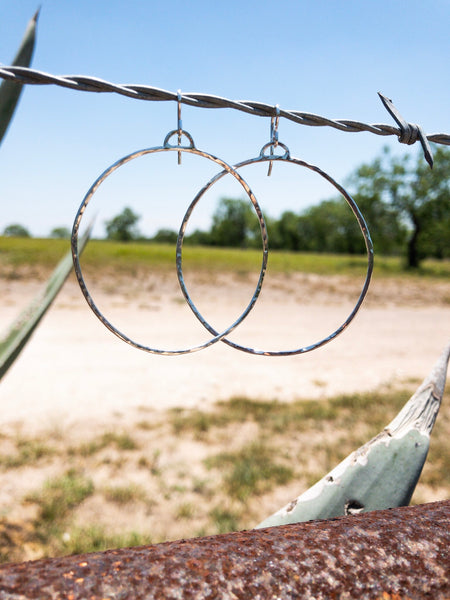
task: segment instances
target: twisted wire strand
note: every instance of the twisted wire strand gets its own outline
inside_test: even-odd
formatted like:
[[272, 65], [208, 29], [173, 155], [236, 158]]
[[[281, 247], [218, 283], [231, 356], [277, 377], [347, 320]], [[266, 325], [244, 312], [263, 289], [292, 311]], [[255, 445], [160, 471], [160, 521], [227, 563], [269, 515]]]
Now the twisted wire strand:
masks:
[[[23, 67], [4, 66], [0, 68], [0, 78], [23, 84], [38, 85], [56, 85], [67, 88], [82, 91], [102, 93], [115, 93], [132, 98], [149, 101], [178, 101], [177, 93], [146, 85], [126, 84], [116, 84], [94, 77], [76, 75], [62, 76], [57, 76], [36, 70]], [[404, 132], [401, 127], [379, 123], [369, 124], [347, 119], [332, 119], [309, 113], [293, 110], [287, 110], [279, 109], [279, 116], [302, 125], [317, 127], [328, 126], [346, 132], [367, 132], [383, 136], [396, 135], [401, 142]], [[257, 116], [268, 117], [274, 116], [275, 107], [258, 101], [237, 101], [214, 95], [198, 93], [186, 93], [181, 96], [181, 103], [194, 107], [205, 108], [230, 108]], [[425, 136], [428, 141], [443, 145], [450, 145], [450, 134], [437, 133]]]

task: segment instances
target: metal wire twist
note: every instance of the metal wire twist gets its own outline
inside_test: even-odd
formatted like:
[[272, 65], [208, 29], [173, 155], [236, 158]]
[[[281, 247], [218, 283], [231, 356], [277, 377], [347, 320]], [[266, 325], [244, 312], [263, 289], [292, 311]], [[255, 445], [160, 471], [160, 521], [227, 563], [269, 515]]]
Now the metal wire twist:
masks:
[[[115, 93], [132, 98], [149, 101], [173, 101], [200, 108], [230, 108], [257, 116], [268, 117], [274, 117], [274, 106], [256, 101], [232, 100], [222, 97], [209, 94], [193, 93], [186, 93], [180, 96], [177, 92], [172, 92], [146, 85], [122, 84], [116, 84], [94, 77], [73, 75], [67, 76], [56, 76], [29, 68], [8, 66], [2, 66], [0, 70], [0, 78], [15, 81], [21, 84], [42, 85], [55, 85], [81, 91], [104, 93]], [[396, 135], [401, 143], [411, 143], [411, 136], [408, 132], [417, 130], [417, 126], [409, 124], [403, 119], [397, 119], [385, 103], [384, 104], [399, 126], [375, 123], [369, 124], [347, 119], [332, 119], [309, 113], [293, 110], [287, 110], [279, 109], [279, 116], [298, 124], [316, 127], [328, 126], [346, 132], [367, 132], [383, 136]], [[443, 145], [450, 145], [450, 134], [437, 133], [432, 135], [415, 136], [413, 141], [420, 140], [429, 163], [425, 146], [426, 140]], [[395, 115], [399, 118], [399, 113], [395, 109]]]

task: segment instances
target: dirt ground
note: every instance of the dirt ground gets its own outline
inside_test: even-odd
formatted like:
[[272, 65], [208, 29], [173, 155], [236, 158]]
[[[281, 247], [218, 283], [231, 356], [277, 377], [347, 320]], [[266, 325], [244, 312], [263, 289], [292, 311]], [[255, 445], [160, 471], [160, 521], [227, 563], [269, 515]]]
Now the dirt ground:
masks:
[[[442, 281], [385, 279], [373, 282], [361, 310], [340, 336], [315, 351], [288, 357], [266, 357], [240, 352], [220, 342], [201, 351], [177, 356], [161, 356], [137, 350], [123, 342], [106, 329], [90, 310], [73, 278], [69, 280], [20, 357], [7, 374], [0, 385], [0, 424], [24, 422], [32, 426], [47, 426], [54, 422], [69, 424], [82, 420], [103, 422], [119, 411], [125, 420], [138, 408], [205, 407], [219, 400], [241, 395], [259, 399], [293, 400], [297, 398], [320, 398], [346, 392], [374, 390], [384, 385], [423, 378], [447, 342], [450, 334], [450, 284]], [[239, 344], [265, 350], [297, 349], [314, 343], [336, 330], [350, 313], [359, 293], [360, 282], [346, 278], [299, 274], [290, 276], [277, 275], [267, 279], [257, 304], [244, 322], [229, 338]], [[126, 277], [93, 281], [92, 294], [98, 307], [120, 331], [143, 345], [159, 349], [181, 349], [203, 343], [211, 337], [187, 307], [176, 282], [167, 275], [156, 275], [151, 281]], [[253, 292], [254, 283], [246, 276], [196, 275], [188, 282], [191, 296], [206, 319], [219, 331], [226, 329], [245, 309]], [[41, 287], [39, 280], [21, 279], [2, 281], [0, 330], [5, 329]]]
[[[342, 431], [297, 433], [286, 447], [285, 465], [294, 464], [308, 443], [313, 443], [309, 463], [287, 483], [258, 498], [244, 512], [242, 501], [227, 506], [219, 496], [220, 480], [205, 467], [207, 457], [226, 449], [237, 450], [256, 435], [254, 422], [220, 430], [220, 440], [210, 436], [199, 441], [194, 435], [178, 436], [165, 422], [168, 409], [181, 408], [208, 410], [218, 401], [236, 396], [290, 402], [300, 399], [324, 399], [343, 393], [374, 391], [403, 385], [412, 388], [426, 376], [450, 337], [450, 283], [406, 278], [375, 280], [359, 313], [340, 336], [313, 352], [287, 357], [257, 356], [234, 349], [220, 342], [204, 350], [178, 356], [161, 356], [137, 350], [111, 334], [91, 312], [74, 279], [70, 278], [23, 353], [0, 383], [0, 435], [4, 449], [16, 457], [29, 451], [31, 458], [8, 469], [2, 467], [0, 479], [0, 534], [7, 532], [6, 560], [21, 560], [42, 556], [44, 551], [35, 538], [40, 503], [29, 495], [45, 488], [45, 482], [75, 467], [95, 479], [95, 491], [75, 509], [71, 526], [57, 534], [73, 541], [77, 525], [98, 523], [114, 534], [123, 531], [152, 531], [152, 541], [219, 532], [224, 528], [250, 527], [306, 489], [326, 463], [315, 464], [323, 440], [342, 435]], [[348, 317], [359, 294], [360, 283], [352, 278], [299, 274], [273, 276], [265, 283], [261, 297], [245, 322], [228, 337], [237, 344], [268, 350], [298, 349], [330, 335]], [[175, 282], [166, 275], [155, 275], [151, 280], [124, 275], [120, 278], [104, 278], [88, 281], [95, 303], [121, 332], [151, 348], [178, 349], [204, 343], [209, 337], [185, 303]], [[224, 330], [244, 311], [256, 285], [248, 275], [193, 275], [188, 282], [191, 297], [214, 328]], [[2, 279], [0, 329], [5, 329], [36, 294], [43, 283], [32, 277]], [[446, 489], [422, 490], [419, 502], [446, 498]], [[136, 447], [120, 449], [124, 432], [131, 433]], [[134, 495], [133, 505], [117, 498], [119, 490]], [[278, 434], [278, 453], [284, 442]]]

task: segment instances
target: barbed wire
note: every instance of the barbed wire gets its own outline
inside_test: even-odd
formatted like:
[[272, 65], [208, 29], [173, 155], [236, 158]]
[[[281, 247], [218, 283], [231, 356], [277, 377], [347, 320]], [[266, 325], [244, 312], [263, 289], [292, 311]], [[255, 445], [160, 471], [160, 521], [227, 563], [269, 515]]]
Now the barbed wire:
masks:
[[190, 106], [202, 108], [230, 108], [257, 116], [270, 117], [277, 115], [298, 124], [316, 127], [328, 126], [346, 132], [367, 132], [383, 136], [396, 135], [401, 143], [412, 144], [418, 141], [422, 144], [426, 160], [432, 165], [432, 155], [427, 141], [450, 146], [450, 135], [442, 133], [425, 135], [421, 127], [410, 123], [403, 119], [390, 100], [381, 94], [379, 95], [385, 107], [397, 123], [398, 127], [385, 124], [368, 124], [358, 121], [346, 119], [332, 119], [295, 110], [284, 110], [275, 106], [256, 101], [232, 100], [211, 94], [193, 93], [181, 94], [146, 85], [124, 84], [115, 84], [95, 77], [74, 75], [64, 76], [57, 76], [24, 67], [0, 66], [0, 78], [23, 84], [38, 85], [55, 85], [75, 90], [100, 93], [115, 93], [128, 97], [148, 101], [177, 101]]

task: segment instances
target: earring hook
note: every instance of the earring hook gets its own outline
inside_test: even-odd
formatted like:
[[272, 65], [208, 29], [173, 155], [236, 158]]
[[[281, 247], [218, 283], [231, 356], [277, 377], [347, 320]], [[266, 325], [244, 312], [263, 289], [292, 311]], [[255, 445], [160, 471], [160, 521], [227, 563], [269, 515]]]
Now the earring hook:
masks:
[[[177, 90], [177, 125], [178, 143], [179, 147], [181, 145], [182, 131], [181, 108], [181, 90]], [[181, 151], [178, 151], [178, 165], [182, 164], [181, 163]]]
[[[278, 145], [279, 138], [278, 135], [279, 116], [280, 112], [278, 103], [275, 107], [275, 115], [271, 117], [270, 138], [270, 155], [273, 156], [274, 154], [274, 150]], [[273, 161], [270, 161], [268, 169], [267, 176], [270, 176], [272, 172]]]

